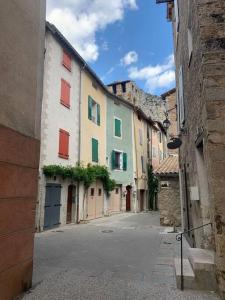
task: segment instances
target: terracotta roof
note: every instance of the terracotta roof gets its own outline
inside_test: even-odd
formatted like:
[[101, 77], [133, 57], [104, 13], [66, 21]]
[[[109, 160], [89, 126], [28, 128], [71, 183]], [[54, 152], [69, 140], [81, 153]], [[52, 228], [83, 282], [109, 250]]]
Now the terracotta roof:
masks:
[[176, 155], [170, 155], [160, 163], [159, 167], [154, 171], [155, 175], [173, 175], [178, 174], [179, 169], [178, 156]]

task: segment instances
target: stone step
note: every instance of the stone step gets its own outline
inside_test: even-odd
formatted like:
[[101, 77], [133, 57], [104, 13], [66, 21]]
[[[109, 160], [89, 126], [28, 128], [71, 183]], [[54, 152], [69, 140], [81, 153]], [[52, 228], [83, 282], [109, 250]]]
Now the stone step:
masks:
[[188, 257], [193, 269], [196, 270], [214, 271], [214, 266], [215, 265], [214, 260], [214, 252], [210, 250], [203, 249], [197, 248], [189, 248], [189, 255]]
[[[195, 280], [195, 275], [192, 268], [190, 263], [188, 259], [183, 259], [183, 275], [184, 289], [197, 289], [196, 283]], [[175, 271], [177, 287], [178, 288], [180, 289], [181, 285], [181, 259], [179, 258], [175, 258], [174, 263], [175, 267]]]
[[213, 291], [217, 290], [217, 285], [215, 275], [215, 267], [214, 256], [214, 252], [210, 250], [197, 248], [189, 248], [189, 254], [188, 258], [190, 262], [194, 272], [198, 289], [205, 290], [213, 290]]

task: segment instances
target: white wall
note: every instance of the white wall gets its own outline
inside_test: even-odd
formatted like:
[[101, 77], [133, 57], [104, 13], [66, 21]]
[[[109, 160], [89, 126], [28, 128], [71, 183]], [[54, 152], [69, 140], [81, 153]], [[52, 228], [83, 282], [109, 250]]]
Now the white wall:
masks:
[[[62, 60], [63, 48], [55, 38], [47, 31], [45, 44], [46, 50], [45, 56], [44, 75], [43, 101], [42, 106], [41, 131], [41, 148], [40, 157], [39, 180], [39, 192], [36, 216], [36, 226], [42, 230], [44, 222], [44, 214], [45, 192], [46, 179], [42, 171], [43, 166], [52, 164], [71, 165], [75, 166], [78, 160], [79, 142], [79, 106], [80, 84], [80, 68], [74, 59], [72, 62], [72, 70], [70, 73], [62, 64]], [[65, 159], [58, 157], [59, 143], [59, 129], [63, 129], [69, 132], [70, 136], [69, 141], [69, 159]], [[69, 182], [60, 180], [58, 177], [55, 182], [62, 183], [60, 220], [62, 224], [66, 224], [67, 200], [67, 194]], [[64, 79], [71, 84], [70, 97], [70, 109], [64, 106], [60, 103], [61, 89], [61, 79]], [[75, 211], [71, 213], [75, 216]], [[52, 181], [47, 179], [47, 182]]]
[[[72, 70], [70, 73], [62, 64], [62, 47], [54, 38], [51, 34], [47, 32], [46, 37], [46, 51], [45, 58], [44, 81], [44, 88], [42, 110], [41, 139], [41, 149], [40, 168], [44, 165], [52, 164], [75, 165], [78, 160], [78, 150], [79, 144], [78, 140], [79, 128], [79, 105], [80, 83], [80, 69], [78, 64], [73, 59], [72, 66]], [[58, 157], [59, 141], [59, 128], [66, 130], [70, 133], [69, 146], [69, 158], [68, 160]], [[61, 87], [61, 78], [62, 78], [69, 82], [71, 86], [70, 109], [69, 109], [60, 103]]]

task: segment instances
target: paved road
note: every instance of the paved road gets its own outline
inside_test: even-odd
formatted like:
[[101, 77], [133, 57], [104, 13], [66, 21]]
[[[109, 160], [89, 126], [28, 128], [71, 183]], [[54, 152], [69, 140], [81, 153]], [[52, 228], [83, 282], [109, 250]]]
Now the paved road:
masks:
[[210, 299], [218, 299], [215, 294], [189, 291], [181, 292], [176, 289], [173, 265], [174, 249], [175, 242], [174, 235], [165, 234], [165, 229], [159, 226], [159, 219], [157, 213], [145, 213], [141, 214], [122, 214], [93, 221], [87, 224], [68, 226], [36, 235], [35, 247], [34, 268], [33, 288], [24, 296], [24, 300], [83, 300], [152, 299]]

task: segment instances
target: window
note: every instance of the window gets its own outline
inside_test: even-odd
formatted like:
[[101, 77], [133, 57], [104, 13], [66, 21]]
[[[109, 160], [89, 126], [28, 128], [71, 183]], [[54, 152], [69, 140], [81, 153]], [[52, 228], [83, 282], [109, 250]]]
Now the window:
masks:
[[141, 158], [141, 163], [142, 169], [142, 173], [145, 173], [146, 172], [145, 167], [144, 157], [142, 155]]
[[70, 72], [71, 70], [72, 60], [70, 55], [64, 50], [63, 51], [63, 58], [62, 62], [63, 66], [69, 70]]
[[66, 159], [70, 158], [69, 157], [69, 133], [66, 131], [62, 129], [60, 129], [59, 132], [59, 151], [58, 153], [59, 157]]
[[117, 137], [122, 137], [122, 130], [121, 126], [122, 128], [121, 123], [122, 123], [120, 119], [115, 118], [114, 121], [115, 125], [114, 123], [114, 135]]
[[98, 189], [98, 196], [101, 196], [102, 194], [102, 189]]
[[152, 152], [153, 158], [155, 158], [157, 157], [157, 150], [153, 145], [152, 151], [153, 149], [153, 154]]
[[122, 92], [125, 93], [126, 93], [126, 82], [123, 82], [122, 85]]
[[98, 87], [97, 84], [94, 82], [92, 82], [92, 87], [96, 89], [97, 91]]
[[158, 135], [159, 143], [162, 143], [162, 133], [160, 132], [158, 132]]
[[119, 188], [116, 188], [115, 193], [115, 194], [119, 194]]
[[139, 129], [139, 144], [142, 145], [143, 144], [143, 140], [142, 129]]
[[127, 169], [127, 154], [120, 151], [114, 150], [112, 152], [112, 169], [118, 170], [122, 170], [126, 171]]
[[116, 94], [117, 92], [117, 87], [115, 83], [112, 87], [113, 89], [113, 93]]
[[61, 79], [61, 95], [60, 100], [61, 104], [62, 104], [67, 107], [70, 108], [70, 89], [71, 87], [69, 83], [63, 79]]
[[92, 162], [98, 162], [98, 140], [93, 138], [92, 139]]
[[100, 126], [100, 105], [93, 100], [92, 97], [89, 96], [88, 99], [88, 118], [99, 126]]
[[94, 196], [94, 193], [95, 189], [93, 188], [91, 188], [91, 196]]

